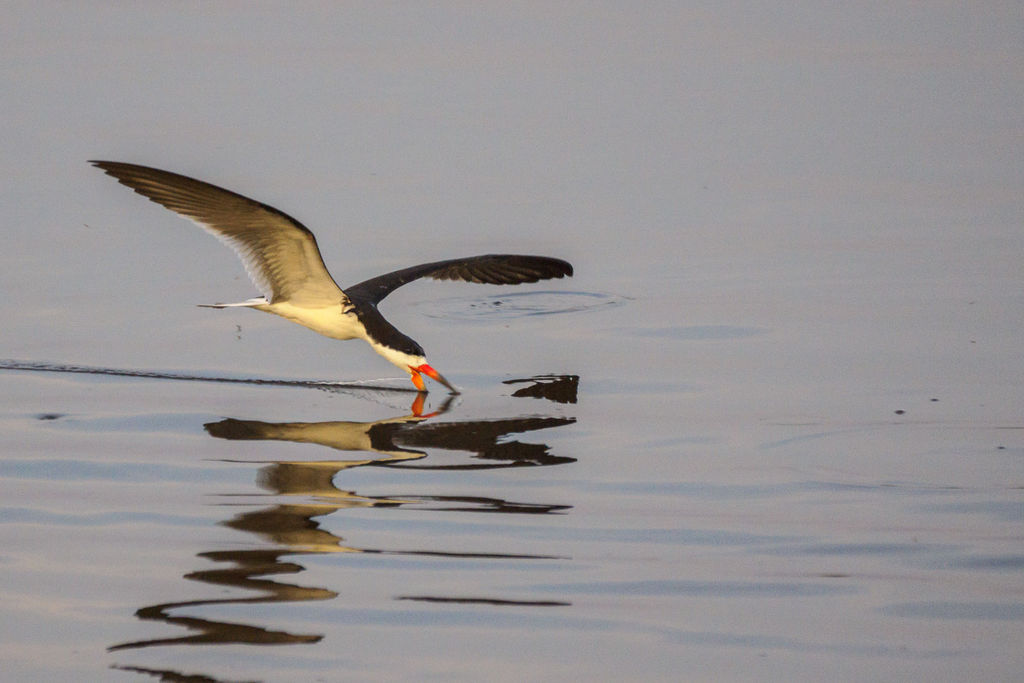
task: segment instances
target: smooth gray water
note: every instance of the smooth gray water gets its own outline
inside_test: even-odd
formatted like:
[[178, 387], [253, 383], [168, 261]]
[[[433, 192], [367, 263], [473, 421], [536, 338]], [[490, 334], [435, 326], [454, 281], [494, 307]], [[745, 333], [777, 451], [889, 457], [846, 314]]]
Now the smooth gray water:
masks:
[[[903, 3], [863, 6], [650, 3], [318, 4], [5, 4], [0, 29], [4, 97], [0, 360], [0, 658], [4, 680], [602, 680], [1015, 680], [1024, 666], [1024, 324], [1024, 20], [1016, 3]], [[327, 264], [342, 285], [420, 261], [500, 251], [552, 254], [574, 263], [575, 278], [512, 289], [424, 281], [396, 291], [381, 308], [464, 393], [452, 402], [435, 390], [420, 411], [406, 381], [361, 342], [337, 343], [258, 312], [193, 307], [256, 295], [235, 257], [207, 235], [85, 164], [94, 157], [149, 164], [209, 180], [285, 210], [315, 231]]]

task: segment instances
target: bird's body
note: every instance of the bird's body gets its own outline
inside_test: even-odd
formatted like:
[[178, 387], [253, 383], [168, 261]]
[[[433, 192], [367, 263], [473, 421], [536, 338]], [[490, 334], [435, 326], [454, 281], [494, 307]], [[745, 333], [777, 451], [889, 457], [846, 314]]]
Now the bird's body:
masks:
[[365, 339], [375, 351], [409, 374], [417, 389], [425, 391], [422, 373], [455, 391], [454, 387], [429, 365], [419, 344], [396, 329], [379, 312], [376, 305], [395, 288], [422, 277], [493, 284], [517, 284], [572, 275], [572, 265], [562, 260], [548, 257], [519, 255], [485, 255], [427, 263], [375, 277], [342, 290], [327, 271], [312, 232], [283, 212], [225, 189], [195, 179], [154, 168], [118, 162], [96, 161], [90, 162], [136, 192], [200, 225], [236, 251], [249, 275], [265, 296], [238, 303], [209, 305], [214, 308], [245, 307], [275, 314], [333, 339]]
[[206, 304], [200, 306], [212, 308], [222, 308], [241, 307], [250, 308], [274, 314], [301, 325], [330, 338], [344, 340], [359, 338], [362, 330], [354, 313], [346, 313], [343, 304], [336, 304], [314, 308], [297, 305], [290, 301], [269, 302], [264, 296], [242, 302], [226, 304]]

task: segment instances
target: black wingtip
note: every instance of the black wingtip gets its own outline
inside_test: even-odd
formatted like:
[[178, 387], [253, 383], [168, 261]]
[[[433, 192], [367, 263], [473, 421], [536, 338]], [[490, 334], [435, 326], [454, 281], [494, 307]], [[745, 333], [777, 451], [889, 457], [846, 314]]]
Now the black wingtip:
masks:
[[103, 172], [116, 178], [115, 170], [119, 167], [129, 167], [133, 165], [121, 162], [102, 160], [87, 160], [89, 164], [103, 171]]
[[108, 174], [116, 177], [116, 171], [126, 172], [131, 171], [135, 172], [154, 171], [158, 173], [165, 173], [169, 175], [177, 175], [172, 173], [146, 166], [125, 162], [106, 160], [88, 160], [87, 162], [95, 167], [99, 168]]
[[554, 257], [532, 256], [519, 257], [519, 258], [534, 262], [540, 272], [541, 276], [545, 278], [553, 278], [572, 277], [574, 273], [573, 266], [567, 261]]

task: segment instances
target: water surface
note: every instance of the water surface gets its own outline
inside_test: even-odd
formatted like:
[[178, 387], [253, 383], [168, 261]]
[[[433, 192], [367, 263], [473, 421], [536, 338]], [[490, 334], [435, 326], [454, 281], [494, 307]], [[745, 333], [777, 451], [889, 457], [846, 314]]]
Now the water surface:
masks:
[[[4, 202], [0, 347], [0, 655], [6, 680], [689, 680], [1015, 680], [1024, 664], [1019, 644], [1024, 633], [1024, 356], [1019, 352], [1024, 308], [1023, 28], [1016, 4], [753, 8], [747, 4], [615, 6], [316, 5], [92, 6], [9, 3], [2, 24]], [[545, 253], [572, 261], [575, 278], [512, 289], [426, 281], [394, 292], [382, 312], [426, 347], [431, 363], [465, 391], [454, 400], [435, 390], [422, 405], [390, 366], [359, 342], [339, 343], [254, 311], [213, 311], [192, 305], [255, 295], [236, 257], [207, 235], [86, 165], [91, 157], [140, 162], [200, 177], [274, 205], [310, 226], [341, 285], [414, 263], [480, 252]]]

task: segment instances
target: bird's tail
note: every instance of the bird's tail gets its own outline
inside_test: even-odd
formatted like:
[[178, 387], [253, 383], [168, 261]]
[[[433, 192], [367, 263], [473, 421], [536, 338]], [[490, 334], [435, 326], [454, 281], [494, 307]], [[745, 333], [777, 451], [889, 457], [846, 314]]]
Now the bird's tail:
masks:
[[262, 305], [266, 305], [268, 302], [265, 297], [259, 297], [242, 302], [236, 303], [197, 304], [200, 307], [219, 308], [218, 309], [230, 307], [258, 307]]

